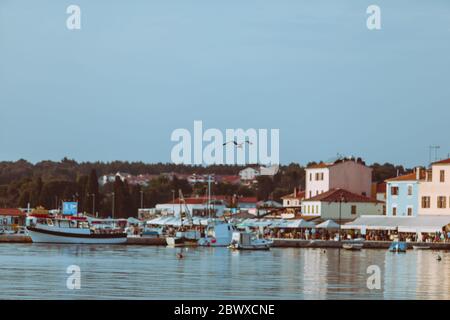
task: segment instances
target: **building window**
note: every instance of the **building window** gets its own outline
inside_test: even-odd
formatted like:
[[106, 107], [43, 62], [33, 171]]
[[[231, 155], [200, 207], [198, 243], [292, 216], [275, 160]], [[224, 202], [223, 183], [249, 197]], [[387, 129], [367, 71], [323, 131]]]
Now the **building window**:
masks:
[[312, 196], [312, 191], [309, 191], [309, 198], [313, 197]]
[[444, 170], [440, 170], [440, 181], [441, 183], [445, 182], [445, 172]]
[[437, 206], [439, 209], [443, 209], [446, 208], [446, 197], [442, 196], [438, 196], [437, 201]]
[[287, 201], [287, 205], [289, 206], [290, 205], [290, 201], [288, 199]]
[[427, 182], [432, 182], [432, 169], [428, 169], [427, 172]]
[[392, 215], [395, 216], [397, 215], [397, 207], [393, 207], [392, 210]]
[[357, 213], [357, 206], [356, 205], [352, 205], [351, 208], [351, 213], [352, 215], [356, 215]]
[[383, 205], [383, 215], [386, 215], [386, 205]]
[[310, 173], [310, 181], [312, 181], [312, 173]]
[[412, 216], [412, 207], [408, 207], [407, 210], [407, 214], [408, 216]]
[[423, 196], [422, 199], [422, 208], [430, 208], [430, 197], [428, 196]]
[[408, 185], [408, 189], [407, 193], [408, 191], [408, 196], [412, 196], [413, 194], [413, 186], [412, 185]]
[[399, 190], [398, 186], [392, 186], [391, 189], [391, 195], [394, 196], [398, 196], [399, 194]]

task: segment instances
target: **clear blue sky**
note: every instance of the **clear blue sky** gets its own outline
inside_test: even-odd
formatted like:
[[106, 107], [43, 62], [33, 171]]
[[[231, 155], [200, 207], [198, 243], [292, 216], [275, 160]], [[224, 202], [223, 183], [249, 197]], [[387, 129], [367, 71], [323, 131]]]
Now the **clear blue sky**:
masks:
[[[66, 156], [80, 161], [115, 160], [170, 161], [171, 133], [176, 128], [192, 128], [194, 120], [202, 120], [206, 128], [280, 128], [280, 159], [282, 163], [326, 160], [337, 153], [361, 156], [371, 163], [388, 161], [412, 166], [427, 163], [429, 144], [441, 145], [440, 158], [450, 153], [450, 1], [372, 0], [323, 1], [289, 0], [174, 0], [111, 1], [103, 0], [39, 1], [1, 0], [0, 8], [0, 160], [26, 159], [34, 162], [46, 159], [58, 160]], [[70, 32], [66, 27], [66, 6], [77, 3], [82, 9], [82, 30]], [[366, 27], [366, 9], [371, 3], [381, 6], [382, 31], [369, 31]]]

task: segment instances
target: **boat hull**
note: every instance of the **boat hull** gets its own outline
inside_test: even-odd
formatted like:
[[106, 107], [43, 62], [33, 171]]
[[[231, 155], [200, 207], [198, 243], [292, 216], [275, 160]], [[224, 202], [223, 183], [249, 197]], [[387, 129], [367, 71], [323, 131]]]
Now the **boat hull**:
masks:
[[168, 246], [173, 247], [195, 246], [199, 245], [198, 244], [198, 240], [193, 239], [189, 239], [182, 237], [181, 238], [177, 237], [166, 237], [166, 242]]
[[83, 244], [122, 244], [127, 241], [127, 237], [125, 233], [115, 234], [96, 234], [88, 235], [72, 234], [56, 232], [50, 232], [46, 230], [42, 230], [34, 228], [28, 228], [28, 231], [33, 243], [42, 243]]
[[355, 251], [361, 250], [363, 248], [363, 244], [343, 244], [343, 249]]
[[230, 246], [231, 249], [238, 250], [270, 250], [270, 245], [240, 245], [236, 246]]

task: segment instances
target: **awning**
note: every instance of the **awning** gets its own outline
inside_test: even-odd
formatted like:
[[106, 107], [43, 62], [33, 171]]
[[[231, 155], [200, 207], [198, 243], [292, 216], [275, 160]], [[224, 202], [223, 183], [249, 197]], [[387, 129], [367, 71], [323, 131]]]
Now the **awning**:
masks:
[[450, 224], [450, 216], [444, 216], [428, 215], [426, 216], [409, 217], [375, 216], [362, 216], [342, 226], [342, 229], [353, 229], [384, 230], [398, 230], [400, 232], [408, 232], [415, 233], [419, 232], [430, 233], [441, 231], [446, 225]]
[[340, 228], [339, 224], [335, 222], [332, 220], [327, 220], [323, 222], [317, 225], [316, 224], [316, 228], [329, 229], [338, 229]]
[[291, 220], [279, 220], [273, 223], [270, 227], [271, 228], [289, 229], [306, 228], [314, 228], [315, 224], [311, 222], [306, 221], [302, 219], [295, 219]]

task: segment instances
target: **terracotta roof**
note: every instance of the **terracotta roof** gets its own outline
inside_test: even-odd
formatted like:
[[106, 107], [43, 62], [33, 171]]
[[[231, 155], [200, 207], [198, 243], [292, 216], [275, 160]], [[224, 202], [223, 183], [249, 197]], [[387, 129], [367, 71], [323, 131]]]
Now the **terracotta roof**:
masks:
[[[186, 198], [185, 199], [185, 203], [188, 204], [206, 204], [208, 200], [208, 197], [188, 197]], [[211, 196], [211, 201], [220, 200], [224, 200], [228, 201], [229, 199], [229, 197], [227, 196], [219, 195], [217, 196]], [[173, 201], [167, 202], [170, 204], [179, 204], [183, 202], [178, 198]]]
[[311, 198], [303, 200], [306, 202], [307, 201], [336, 202], [339, 202], [343, 196], [345, 202], [358, 203], [356, 202], [363, 203], [382, 203], [375, 199], [353, 193], [344, 189], [336, 188], [338, 189], [332, 189], [328, 191]]
[[412, 173], [400, 176], [393, 178], [387, 179], [386, 182], [404, 181], [415, 181], [417, 180], [416, 173]]
[[0, 208], [0, 215], [3, 216], [26, 216], [26, 214], [19, 209], [13, 208]]
[[303, 199], [305, 196], [305, 191], [298, 191], [296, 195], [293, 194], [295, 193], [291, 193], [280, 198], [283, 199], [293, 199], [291, 198], [299, 199]]
[[237, 198], [237, 202], [240, 203], [257, 203], [257, 198], [255, 197], [239, 197], [241, 198]]
[[432, 163], [432, 165], [441, 164], [450, 164], [450, 158], [447, 159], [443, 160], [442, 160]]

